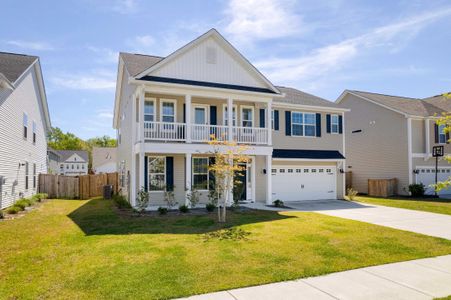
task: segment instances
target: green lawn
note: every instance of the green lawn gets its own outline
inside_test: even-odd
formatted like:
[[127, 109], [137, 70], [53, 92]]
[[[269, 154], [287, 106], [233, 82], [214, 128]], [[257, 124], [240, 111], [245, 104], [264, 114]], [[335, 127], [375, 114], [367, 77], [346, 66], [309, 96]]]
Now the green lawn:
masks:
[[427, 198], [429, 199], [413, 199], [406, 197], [402, 197], [382, 198], [362, 196], [357, 196], [354, 201], [372, 204], [388, 206], [422, 211], [451, 215], [451, 200], [447, 199]]
[[294, 212], [282, 213], [263, 211], [238, 212], [229, 214], [229, 223], [250, 233], [245, 240], [226, 240], [212, 239], [205, 241], [205, 233], [216, 231], [219, 227], [215, 220], [215, 215], [198, 216], [137, 217], [118, 215], [110, 201], [94, 199], [89, 201], [77, 200], [56, 200], [47, 202], [38, 209], [21, 218], [0, 222], [0, 294], [3, 299], [33, 299], [42, 298], [77, 299], [148, 299], [176, 297], [317, 275], [366, 266], [447, 254], [451, 254], [451, 241], [421, 235], [363, 223], [311, 213]]

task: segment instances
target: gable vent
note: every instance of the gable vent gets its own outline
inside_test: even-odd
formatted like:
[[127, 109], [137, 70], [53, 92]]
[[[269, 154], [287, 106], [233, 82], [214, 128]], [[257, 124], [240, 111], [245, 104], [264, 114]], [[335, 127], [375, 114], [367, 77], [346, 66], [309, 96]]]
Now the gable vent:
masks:
[[217, 52], [215, 48], [211, 47], [207, 47], [206, 50], [206, 62], [209, 64], [216, 64], [217, 60]]

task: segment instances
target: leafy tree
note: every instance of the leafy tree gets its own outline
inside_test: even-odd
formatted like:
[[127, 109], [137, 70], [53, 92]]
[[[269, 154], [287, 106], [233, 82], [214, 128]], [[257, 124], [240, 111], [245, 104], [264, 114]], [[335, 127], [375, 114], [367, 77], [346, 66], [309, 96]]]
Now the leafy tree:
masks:
[[109, 136], [103, 135], [105, 136], [91, 138], [86, 141], [91, 147], [116, 147], [117, 145], [116, 139], [112, 138], [109, 137]]
[[[443, 125], [446, 127], [444, 129], [445, 133], [451, 133], [451, 112], [446, 112], [445, 114], [444, 112], [436, 122], [438, 126]], [[451, 177], [447, 177], [449, 178], [442, 182], [438, 182], [435, 188], [437, 192], [443, 189], [447, 189], [451, 187]], [[443, 94], [444, 98], [448, 98], [448, 101], [451, 101], [451, 92]], [[443, 158], [449, 162], [447, 163], [451, 163], [451, 155], [448, 154], [448, 155]]]

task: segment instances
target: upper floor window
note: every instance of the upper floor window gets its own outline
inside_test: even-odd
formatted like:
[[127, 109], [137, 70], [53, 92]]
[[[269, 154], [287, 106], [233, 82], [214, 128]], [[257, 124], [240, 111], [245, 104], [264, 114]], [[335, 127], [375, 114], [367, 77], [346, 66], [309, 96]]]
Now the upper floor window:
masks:
[[155, 156], [153, 157], [148, 157], [148, 173], [149, 191], [163, 191], [165, 187], [166, 181], [166, 158], [162, 156]]
[[36, 167], [36, 163], [33, 163], [33, 189], [36, 189], [37, 179], [36, 174], [37, 176], [36, 171], [37, 171]]
[[144, 121], [148, 122], [152, 122], [155, 121], [155, 104], [154, 100], [146, 100], [144, 106]]
[[34, 120], [32, 123], [32, 129], [33, 133], [32, 131], [33, 137], [32, 135], [33, 143], [36, 143], [36, 134], [37, 128], [36, 123]]
[[24, 113], [23, 116], [23, 135], [24, 139], [27, 139], [28, 133], [28, 117], [26, 113]]
[[[223, 114], [224, 125], [227, 126], [228, 126], [228, 105], [224, 105]], [[236, 126], [236, 107], [237, 109], [236, 105], [233, 105], [232, 113], [232, 117], [233, 121], [232, 126]]]
[[25, 189], [28, 189], [29, 187], [29, 164], [27, 161], [25, 164]]
[[164, 122], [171, 122], [171, 123], [175, 122], [176, 118], [176, 102], [174, 101], [163, 100], [161, 103], [161, 121]]
[[445, 130], [445, 125], [443, 124], [441, 125], [439, 125], [439, 139], [439, 143], [444, 144], [448, 141], [447, 140]]
[[293, 136], [305, 136], [312, 137], [316, 136], [316, 116], [314, 113], [310, 113], [292, 112], [292, 116], [291, 114], [292, 120], [292, 129], [291, 131]]
[[331, 133], [339, 133], [339, 119], [338, 115], [331, 115]]
[[245, 127], [253, 127], [253, 108], [251, 107], [242, 107], [241, 116], [242, 126]]

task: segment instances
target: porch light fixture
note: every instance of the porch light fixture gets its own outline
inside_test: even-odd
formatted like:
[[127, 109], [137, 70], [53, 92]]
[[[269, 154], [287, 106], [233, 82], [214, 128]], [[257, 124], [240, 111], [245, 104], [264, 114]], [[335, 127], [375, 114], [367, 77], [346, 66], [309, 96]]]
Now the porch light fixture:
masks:
[[414, 169], [416, 170], [413, 170], [414, 175], [415, 174], [419, 174], [419, 170], [418, 169]]
[[266, 169], [263, 169], [263, 174], [266, 174], [267, 173]]
[[19, 168], [26, 165], [24, 164], [26, 163], [20, 163], [19, 161]]
[[339, 171], [341, 174], [345, 173], [343, 169], [341, 168], [340, 167]]

